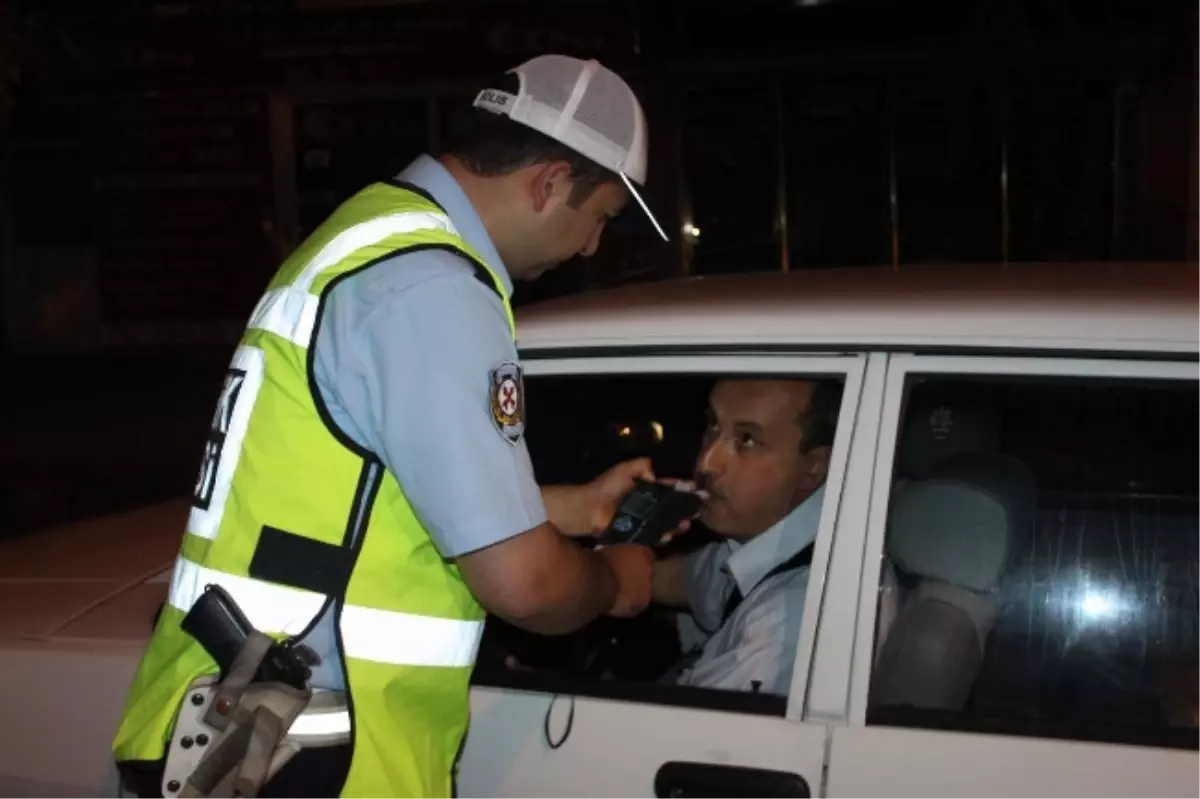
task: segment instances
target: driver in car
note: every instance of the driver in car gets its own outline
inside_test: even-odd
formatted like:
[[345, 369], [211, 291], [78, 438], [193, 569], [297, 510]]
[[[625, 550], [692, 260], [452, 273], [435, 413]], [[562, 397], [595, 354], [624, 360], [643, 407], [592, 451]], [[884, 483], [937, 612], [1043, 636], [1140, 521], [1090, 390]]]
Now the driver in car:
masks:
[[653, 598], [657, 603], [689, 609], [701, 639], [664, 679], [681, 685], [787, 695], [808, 582], [812, 548], [818, 529], [825, 482], [842, 394], [841, 381], [736, 379], [719, 381], [710, 393], [707, 428], [695, 469], [696, 483], [711, 494], [698, 519], [721, 539], [694, 552], [657, 560], [653, 575]]

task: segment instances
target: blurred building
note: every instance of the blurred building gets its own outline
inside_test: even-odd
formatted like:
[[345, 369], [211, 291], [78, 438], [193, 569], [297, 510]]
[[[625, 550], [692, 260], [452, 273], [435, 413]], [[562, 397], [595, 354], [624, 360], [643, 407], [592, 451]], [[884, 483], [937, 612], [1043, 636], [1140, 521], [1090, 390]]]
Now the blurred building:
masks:
[[0, 214], [6, 344], [10, 352], [136, 350], [160, 346], [229, 345], [278, 259], [342, 200], [367, 181], [388, 176], [453, 125], [481, 79], [536, 53], [555, 50], [599, 58], [623, 72], [644, 96], [653, 129], [650, 199], [672, 225], [673, 243], [664, 247], [631, 214], [595, 260], [571, 265], [518, 293], [521, 302], [618, 282], [730, 271], [823, 268], [868, 264], [1184, 258], [1196, 249], [1195, 5], [1184, 2], [977, 0], [956, 5], [833, 0], [707, 4], [677, 0], [465, 3], [454, 0], [276, 0], [92, 3], [60, 1], [11, 5], [4, 22], [11, 79], [6, 83]]

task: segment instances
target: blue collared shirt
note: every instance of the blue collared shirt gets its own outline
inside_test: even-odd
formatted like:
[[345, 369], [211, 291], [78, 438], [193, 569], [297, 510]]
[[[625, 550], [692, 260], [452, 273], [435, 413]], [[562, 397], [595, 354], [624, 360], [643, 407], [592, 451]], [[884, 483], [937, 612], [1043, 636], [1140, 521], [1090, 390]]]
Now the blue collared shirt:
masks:
[[[789, 690], [804, 609], [810, 569], [805, 566], [766, 578], [770, 572], [816, 541], [824, 493], [823, 485], [778, 523], [744, 544], [729, 540], [715, 542], [685, 557], [685, 577], [690, 611], [697, 627], [707, 636], [699, 659], [679, 676], [677, 684], [737, 691], [755, 691], [786, 696]], [[724, 624], [720, 623], [726, 604], [735, 586], [741, 590], [744, 599]]]
[[[490, 372], [504, 362], [519, 362], [501, 299], [476, 277], [473, 265], [454, 253], [435, 248], [394, 256], [342, 281], [329, 292], [315, 341], [314, 370], [317, 386], [334, 424], [357, 443], [376, 454], [403, 486], [405, 495], [443, 557], [450, 559], [498, 543], [544, 523], [546, 515], [524, 439], [512, 443], [494, 423], [490, 409]], [[511, 294], [511, 279], [475, 208], [452, 175], [436, 160], [423, 154], [396, 178], [425, 190], [442, 206], [460, 234], [488, 263]], [[307, 641], [326, 662], [313, 676], [317, 687], [342, 687], [332, 640], [332, 620], [324, 619]]]

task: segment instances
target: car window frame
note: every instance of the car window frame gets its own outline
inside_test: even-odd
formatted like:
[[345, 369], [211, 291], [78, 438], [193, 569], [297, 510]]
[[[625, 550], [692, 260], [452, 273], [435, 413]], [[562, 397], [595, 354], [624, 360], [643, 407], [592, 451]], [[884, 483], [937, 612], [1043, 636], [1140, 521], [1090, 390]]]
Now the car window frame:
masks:
[[[1200, 374], [1194, 354], [1188, 362], [1164, 354], [1162, 360], [1080, 357], [1038, 357], [896, 354], [889, 356], [884, 381], [883, 404], [869, 500], [868, 522], [862, 560], [853, 660], [850, 674], [848, 722], [855, 727], [866, 727], [867, 704], [876, 646], [876, 629], [887, 518], [892, 494], [892, 483], [907, 383], [912, 376], [978, 376], [991, 378], [1030, 377], [1073, 379], [1081, 378], [1160, 381], [1198, 381]], [[1099, 738], [1080, 738], [1056, 734], [1047, 723], [1043, 733], [1009, 732], [1027, 740], [1061, 738], [1077, 745], [1103, 745]], [[999, 724], [995, 730], [954, 727], [952, 732], [981, 735], [1003, 732]], [[931, 724], [914, 730], [948, 729]], [[1029, 729], [1038, 727], [1037, 720], [1030, 720]], [[1014, 730], [1023, 723], [1013, 722]]]
[[868, 353], [827, 352], [731, 351], [666, 355], [616, 352], [607, 348], [603, 354], [594, 354], [585, 349], [566, 351], [557, 348], [552, 354], [521, 353], [525, 378], [550, 376], [657, 375], [736, 375], [748, 377], [826, 376], [843, 378], [843, 395], [813, 557], [800, 633], [792, 668], [792, 684], [786, 697], [681, 686], [580, 678], [572, 675], [507, 672], [501, 678], [472, 679], [471, 689], [495, 689], [542, 694], [600, 698], [642, 704], [685, 707], [697, 710], [776, 716], [796, 720], [801, 719], [818, 626], [820, 622], [832, 546], [846, 484], [849, 453], [857, 431]]

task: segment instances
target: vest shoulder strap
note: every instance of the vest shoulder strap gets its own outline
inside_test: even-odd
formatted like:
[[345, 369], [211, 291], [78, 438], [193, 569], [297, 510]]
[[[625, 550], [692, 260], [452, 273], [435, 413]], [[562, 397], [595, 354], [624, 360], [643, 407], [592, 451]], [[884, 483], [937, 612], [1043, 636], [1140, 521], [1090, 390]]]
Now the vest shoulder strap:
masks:
[[[446, 250], [462, 256], [473, 268], [475, 277], [497, 295], [503, 303], [506, 299], [502, 288], [494, 278], [490, 270], [475, 257], [465, 250], [447, 246]], [[392, 179], [381, 181], [389, 186], [418, 195], [448, 216], [446, 209], [426, 190], [412, 183]]]

